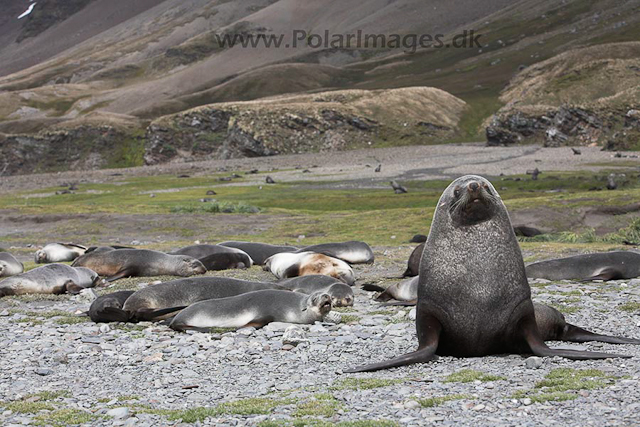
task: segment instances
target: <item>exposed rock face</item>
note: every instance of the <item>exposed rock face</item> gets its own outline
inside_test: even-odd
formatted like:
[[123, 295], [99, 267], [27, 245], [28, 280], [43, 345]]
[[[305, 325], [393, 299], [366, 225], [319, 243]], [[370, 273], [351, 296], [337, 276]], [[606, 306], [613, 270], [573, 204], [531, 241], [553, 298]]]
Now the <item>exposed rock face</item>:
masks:
[[569, 145], [588, 145], [595, 144], [602, 145], [607, 149], [619, 150], [624, 148], [614, 141], [624, 139], [627, 143], [632, 142], [625, 148], [630, 148], [640, 132], [640, 115], [637, 110], [621, 111], [592, 111], [581, 108], [566, 106], [562, 106], [557, 109], [549, 110], [541, 114], [520, 111], [515, 109], [505, 113], [496, 114], [486, 129], [487, 145], [491, 146], [502, 145], [512, 145], [520, 142], [541, 143], [548, 147], [555, 147]]

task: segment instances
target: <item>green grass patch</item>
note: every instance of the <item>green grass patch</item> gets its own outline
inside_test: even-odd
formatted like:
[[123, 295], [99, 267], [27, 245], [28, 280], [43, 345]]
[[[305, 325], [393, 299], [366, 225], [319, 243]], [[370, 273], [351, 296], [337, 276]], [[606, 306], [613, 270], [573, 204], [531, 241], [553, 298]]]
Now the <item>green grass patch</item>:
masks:
[[616, 377], [606, 374], [601, 370], [593, 369], [587, 369], [581, 370], [569, 368], [557, 368], [549, 372], [544, 379], [536, 383], [533, 390], [520, 390], [513, 395], [514, 398], [529, 398], [535, 402], [573, 400], [578, 396], [574, 393], [569, 393], [570, 391], [589, 390], [599, 389], [605, 387], [618, 377]]
[[270, 420], [264, 421], [258, 424], [259, 427], [305, 427], [309, 426], [314, 427], [394, 427], [398, 427], [400, 424], [396, 422], [388, 420], [368, 420], [348, 421], [336, 422], [310, 418], [306, 418], [302, 419], [282, 420]]
[[16, 401], [2, 404], [5, 410], [10, 410], [16, 413], [36, 413], [43, 410], [53, 411], [56, 408], [47, 402], [37, 401], [31, 401], [19, 400], [21, 401]]
[[357, 310], [351, 307], [336, 307], [331, 309], [334, 311], [341, 313], [351, 313], [358, 312]]
[[326, 393], [317, 394], [303, 402], [297, 404], [297, 407], [293, 414], [294, 417], [314, 416], [319, 417], [331, 417], [336, 415], [337, 411], [344, 408], [342, 404], [330, 394]]
[[437, 406], [449, 401], [469, 399], [473, 398], [469, 395], [463, 394], [453, 394], [451, 395], [434, 397], [423, 399], [417, 400], [418, 404], [419, 402], [422, 407], [428, 408]]
[[640, 302], [628, 302], [626, 303], [618, 306], [617, 308], [623, 311], [630, 312], [635, 312], [640, 311]]
[[351, 323], [356, 323], [360, 321], [361, 319], [361, 317], [359, 316], [347, 314], [341, 314], [341, 322], [344, 323], [348, 324]]
[[506, 377], [483, 373], [483, 372], [470, 369], [464, 369], [453, 373], [447, 376], [444, 380], [445, 383], [453, 382], [457, 382], [466, 383], [476, 381], [486, 382], [504, 380], [506, 379]]
[[59, 409], [48, 413], [39, 414], [34, 417], [34, 425], [43, 426], [65, 427], [71, 425], [89, 424], [97, 420], [99, 417], [93, 414], [83, 411], [75, 409]]
[[189, 213], [233, 213], [237, 214], [239, 213], [243, 214], [258, 213], [261, 209], [244, 203], [213, 202], [215, 203], [203, 203], [198, 205], [194, 204], [188, 205], [181, 205], [173, 206], [170, 210], [171, 213], [178, 213], [182, 214]]
[[332, 390], [366, 390], [390, 386], [400, 384], [406, 381], [402, 379], [391, 379], [369, 378], [344, 378], [334, 383], [330, 388]]
[[515, 393], [512, 397], [515, 398], [529, 398], [533, 402], [542, 403], [550, 401], [563, 401], [574, 400], [578, 397], [575, 393], [559, 392], [542, 393], [534, 394], [530, 394], [526, 392]]

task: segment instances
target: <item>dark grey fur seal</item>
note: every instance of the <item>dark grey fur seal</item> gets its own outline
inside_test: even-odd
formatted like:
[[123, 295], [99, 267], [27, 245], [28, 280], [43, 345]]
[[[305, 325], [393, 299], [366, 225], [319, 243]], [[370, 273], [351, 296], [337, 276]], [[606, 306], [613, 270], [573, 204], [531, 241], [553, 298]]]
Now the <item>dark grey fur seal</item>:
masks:
[[296, 252], [299, 248], [291, 246], [271, 245], [271, 244], [247, 242], [235, 241], [220, 242], [218, 245], [240, 249], [248, 254], [256, 265], [263, 265], [268, 258], [276, 254], [286, 252]]
[[166, 317], [168, 313], [157, 311], [177, 307], [184, 307], [203, 300], [229, 297], [259, 290], [280, 289], [278, 285], [273, 283], [252, 282], [243, 280], [219, 277], [196, 277], [192, 278], [179, 279], [147, 287], [138, 291], [127, 299], [121, 310], [107, 309], [109, 313], [127, 321], [160, 320]]
[[526, 267], [526, 275], [530, 278], [538, 278], [550, 280], [617, 280], [634, 278], [640, 276], [640, 253], [623, 251], [587, 254], [539, 262], [531, 264]]
[[536, 228], [523, 225], [519, 225], [521, 226], [514, 226], [514, 231], [516, 235], [516, 236], [525, 237], [533, 237], [544, 234], [542, 231]]
[[129, 320], [122, 309], [127, 299], [136, 292], [134, 291], [120, 291], [101, 296], [94, 300], [89, 309], [88, 314], [92, 321], [97, 323], [120, 322], [126, 322]]
[[70, 243], [53, 243], [47, 245], [40, 250], [36, 251], [35, 256], [35, 263], [55, 263], [72, 261], [84, 254], [87, 248], [83, 246]]
[[354, 294], [352, 288], [339, 280], [329, 276], [321, 275], [307, 275], [281, 280], [276, 284], [285, 289], [310, 295], [317, 292], [329, 294], [331, 297], [333, 307], [342, 307], [353, 306], [354, 302]]
[[169, 325], [172, 329], [180, 331], [191, 330], [206, 331], [210, 328], [219, 327], [239, 328], [251, 326], [260, 327], [272, 322], [283, 322], [305, 324], [312, 324], [316, 321], [320, 321], [331, 309], [331, 299], [329, 295], [321, 293], [307, 295], [294, 292], [279, 290], [261, 290], [232, 297], [202, 301], [189, 306], [176, 315]]
[[169, 255], [161, 252], [141, 249], [120, 249], [106, 252], [95, 251], [84, 255], [76, 259], [72, 265], [76, 267], [82, 266], [90, 268], [102, 276], [107, 277], [106, 281], [114, 281], [126, 277], [142, 277], [168, 275], [187, 277], [198, 274], [203, 274], [207, 271], [202, 263], [194, 258], [183, 255]]
[[408, 261], [407, 268], [403, 274], [403, 277], [411, 277], [418, 276], [419, 272], [421, 257], [422, 259], [425, 243], [422, 243], [414, 249], [410, 256]]
[[374, 254], [371, 248], [367, 243], [359, 241], [347, 241], [349, 242], [318, 244], [306, 247], [297, 251], [298, 253], [303, 252], [313, 252], [322, 254], [345, 261], [350, 264], [369, 264], [374, 262]]
[[24, 265], [19, 261], [11, 254], [7, 252], [0, 252], [0, 277], [7, 277], [14, 276], [20, 274], [24, 272]]
[[230, 269], [240, 269], [249, 268], [253, 265], [253, 261], [247, 253], [239, 249], [235, 248], [218, 245], [192, 245], [180, 249], [176, 251], [171, 252], [170, 255], [185, 255], [190, 256], [199, 260], [204, 264], [208, 271], [216, 271]]
[[422, 243], [426, 242], [428, 236], [420, 234], [415, 234], [410, 241], [410, 243]]
[[12, 295], [35, 294], [50, 294], [79, 293], [82, 289], [94, 287], [99, 281], [99, 276], [93, 271], [87, 268], [76, 268], [63, 264], [55, 264], [55, 263], [36, 268], [20, 275], [10, 277], [0, 281], [0, 297]]
[[595, 359], [626, 356], [612, 354], [550, 348], [543, 342], [549, 331], [539, 331], [520, 249], [506, 209], [494, 187], [483, 177], [469, 175], [457, 179], [445, 190], [438, 203], [420, 266], [416, 325], [419, 344], [417, 351], [391, 360], [348, 370], [344, 372], [371, 371], [433, 360], [437, 354], [459, 357], [472, 357], [509, 353], [532, 353], [538, 356], [560, 356], [572, 359]]

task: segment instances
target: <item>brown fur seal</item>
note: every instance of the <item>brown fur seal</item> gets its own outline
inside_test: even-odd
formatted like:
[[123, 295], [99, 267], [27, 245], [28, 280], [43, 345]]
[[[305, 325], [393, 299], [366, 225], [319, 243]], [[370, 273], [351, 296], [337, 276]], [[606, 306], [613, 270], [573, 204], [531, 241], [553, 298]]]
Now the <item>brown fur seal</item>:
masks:
[[560, 356], [572, 359], [595, 359], [626, 356], [593, 352], [548, 348], [543, 339], [549, 331], [539, 331], [520, 249], [506, 209], [494, 187], [483, 177], [469, 175], [457, 179], [445, 190], [438, 203], [420, 266], [416, 323], [419, 345], [417, 351], [391, 360], [349, 370], [344, 372], [371, 371], [433, 360], [437, 354], [459, 357], [472, 357], [509, 353], [532, 353], [538, 356]]
[[79, 293], [82, 289], [94, 287], [99, 281], [99, 276], [93, 271], [87, 268], [76, 268], [63, 264], [49, 264], [29, 271], [0, 281], [0, 297], [12, 295], [35, 294], [50, 294]]
[[204, 264], [208, 271], [216, 271], [230, 269], [240, 269], [249, 268], [253, 265], [253, 261], [247, 253], [239, 249], [218, 245], [191, 245], [170, 253], [170, 255], [185, 255], [190, 256], [199, 260]]
[[182, 255], [170, 255], [156, 251], [137, 249], [121, 249], [105, 252], [91, 252], [76, 259], [72, 265], [76, 267], [82, 266], [90, 268], [102, 276], [106, 276], [108, 281], [114, 281], [126, 277], [142, 277], [168, 275], [187, 277], [198, 274], [204, 274], [206, 270], [203, 264], [196, 259]]
[[298, 253], [305, 252], [313, 252], [322, 254], [345, 261], [350, 264], [369, 264], [374, 262], [374, 254], [371, 248], [367, 243], [359, 241], [347, 241], [349, 242], [337, 243], [330, 243], [308, 246], [297, 251]]
[[20, 274], [24, 272], [24, 265], [20, 262], [11, 254], [7, 252], [0, 252], [0, 277], [7, 277], [14, 276]]
[[[218, 277], [196, 277], [192, 278], [179, 279], [144, 288], [129, 297], [124, 304], [121, 310], [109, 308], [105, 311], [122, 321], [160, 320], [166, 317], [168, 313], [158, 311], [178, 307], [184, 307], [203, 300], [229, 297], [259, 290], [280, 289], [279, 285], [271, 283], [253, 282], [237, 279]], [[171, 310], [170, 314], [177, 310]]]
[[312, 324], [316, 321], [320, 321], [331, 309], [331, 299], [329, 295], [320, 293], [308, 295], [288, 291], [276, 290], [261, 290], [232, 297], [202, 301], [187, 307], [174, 317], [169, 325], [172, 329], [180, 331], [191, 330], [207, 331], [209, 328], [218, 327], [240, 328], [249, 326], [260, 327], [272, 322], [281, 322], [305, 324]]
[[[136, 292], [134, 291], [120, 291], [98, 297], [91, 305], [87, 313], [93, 322], [99, 323], [118, 322], [126, 322], [128, 319], [124, 316], [120, 315], [122, 314], [121, 310], [127, 299]], [[117, 310], [109, 310], [106, 308], [113, 308]]]
[[308, 295], [319, 292], [329, 294], [331, 297], [333, 307], [342, 307], [353, 306], [354, 302], [354, 294], [352, 288], [341, 281], [332, 277], [323, 275], [306, 275], [282, 280], [277, 283], [280, 287], [296, 292], [304, 293]]
[[36, 251], [35, 256], [35, 263], [50, 263], [69, 262], [74, 260], [85, 253], [86, 247], [69, 243], [53, 243], [45, 246], [43, 249]]
[[531, 264], [526, 267], [526, 275], [530, 278], [540, 278], [550, 280], [611, 280], [630, 279], [640, 276], [640, 253], [621, 251], [587, 254], [539, 262]]
[[403, 277], [411, 277], [418, 276], [419, 272], [421, 257], [422, 259], [425, 243], [422, 243], [413, 250], [409, 258], [407, 268], [403, 274]]
[[291, 246], [285, 246], [273, 245], [261, 243], [230, 241], [220, 243], [217, 245], [240, 249], [248, 254], [256, 265], [263, 265], [268, 258], [276, 254], [286, 252], [296, 252], [299, 248]]
[[264, 267], [264, 271], [270, 271], [279, 279], [308, 275], [324, 275], [336, 278], [351, 286], [355, 283], [355, 277], [353, 271], [349, 265], [344, 261], [321, 254], [310, 252], [303, 252], [301, 253], [281, 253], [274, 255], [266, 260]]

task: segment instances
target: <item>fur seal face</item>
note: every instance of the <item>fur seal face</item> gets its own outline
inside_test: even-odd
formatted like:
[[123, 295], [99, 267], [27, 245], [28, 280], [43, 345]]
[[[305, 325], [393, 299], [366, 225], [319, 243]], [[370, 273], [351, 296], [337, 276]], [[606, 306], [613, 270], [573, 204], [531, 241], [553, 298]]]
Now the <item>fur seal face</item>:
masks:
[[321, 254], [310, 252], [304, 252], [302, 253], [282, 253], [274, 255], [266, 260], [264, 269], [270, 271], [280, 279], [308, 275], [321, 275], [330, 276], [340, 280], [351, 286], [355, 283], [355, 277], [353, 271], [349, 265], [344, 261]]
[[447, 188], [440, 200], [439, 206], [448, 206], [452, 222], [460, 226], [471, 226], [488, 220], [494, 216], [499, 205], [502, 205], [500, 197], [491, 183], [481, 177], [470, 175], [461, 178], [457, 180]]
[[24, 267], [22, 263], [17, 260], [14, 256], [7, 252], [0, 252], [0, 277], [5, 277], [14, 276], [20, 274], [24, 272]]
[[204, 274], [207, 270], [202, 263], [202, 262], [194, 258], [187, 256], [176, 256], [178, 264], [176, 268], [176, 271], [180, 276], [187, 277], [194, 275]]
[[331, 296], [325, 293], [321, 292], [316, 292], [308, 297], [307, 302], [307, 306], [306, 310], [315, 314], [322, 319], [331, 310], [332, 306], [332, 300]]

